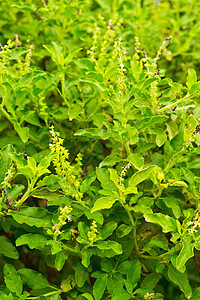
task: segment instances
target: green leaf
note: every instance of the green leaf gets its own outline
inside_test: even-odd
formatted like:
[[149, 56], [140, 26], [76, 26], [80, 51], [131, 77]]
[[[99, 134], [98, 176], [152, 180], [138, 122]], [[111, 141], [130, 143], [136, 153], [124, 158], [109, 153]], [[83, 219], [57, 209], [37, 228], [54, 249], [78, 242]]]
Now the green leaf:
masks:
[[21, 207], [20, 211], [13, 211], [10, 213], [14, 219], [16, 221], [20, 224], [22, 224], [24, 223], [30, 226], [43, 227], [51, 227], [52, 225], [51, 218], [52, 220], [52, 214], [48, 212], [48, 210], [43, 208], [35, 207], [27, 207], [23, 206], [25, 207]]
[[93, 254], [91, 250], [89, 249], [85, 249], [83, 250], [82, 250], [81, 254], [82, 258], [82, 262], [83, 266], [85, 266], [87, 269], [90, 264], [90, 259]]
[[193, 69], [188, 69], [188, 73], [187, 80], [186, 84], [189, 89], [197, 82], [197, 78], [196, 71]]
[[189, 258], [193, 257], [194, 255], [194, 246], [195, 244], [190, 241], [187, 241], [183, 243], [183, 246], [177, 258], [176, 259], [176, 266], [177, 270], [181, 272], [182, 267], [185, 266], [185, 265]]
[[50, 245], [51, 247], [51, 251], [52, 255], [59, 253], [61, 250], [62, 252], [62, 246], [61, 241], [49, 240], [48, 242], [47, 240], [47, 245]]
[[96, 168], [96, 172], [98, 180], [101, 182], [101, 185], [103, 188], [104, 189], [111, 192], [114, 191], [118, 191], [118, 190], [116, 186], [112, 180], [110, 178], [110, 174], [108, 170], [104, 168]]
[[98, 277], [94, 284], [93, 288], [93, 292], [94, 298], [96, 300], [100, 300], [102, 297], [106, 288], [108, 278], [108, 274], [104, 274], [100, 275], [100, 277]]
[[99, 167], [102, 168], [104, 166], [111, 166], [111, 167], [115, 165], [116, 164], [121, 161], [121, 158], [110, 155], [108, 156], [100, 163]]
[[21, 278], [18, 274], [14, 267], [12, 265], [8, 264], [7, 263], [4, 267], [4, 277], [5, 283], [7, 287], [10, 291], [16, 293], [19, 297], [22, 294], [23, 286]]
[[81, 129], [77, 131], [74, 135], [77, 136], [84, 136], [94, 138], [101, 139], [105, 140], [109, 138], [110, 135], [109, 134], [105, 129], [89, 128], [91, 129]]
[[155, 213], [153, 214], [148, 214], [144, 215], [145, 220], [148, 222], [156, 224], [162, 227], [164, 233], [169, 232], [175, 232], [177, 231], [176, 220], [171, 217], [170, 216], [159, 213]]
[[55, 265], [57, 270], [60, 271], [61, 271], [64, 265], [66, 260], [67, 260], [68, 256], [65, 252], [62, 251], [62, 252], [57, 253], [56, 256]]
[[31, 233], [20, 236], [16, 241], [16, 246], [20, 246], [26, 244], [28, 245], [30, 249], [34, 249], [35, 248], [39, 249], [44, 247], [46, 245], [47, 239], [43, 236], [39, 234], [34, 234]]
[[19, 258], [19, 254], [16, 249], [13, 245], [9, 240], [8, 238], [2, 235], [1, 237], [0, 235], [0, 253], [1, 253], [5, 256], [13, 259], [17, 259]]
[[113, 295], [111, 299], [112, 300], [123, 300], [121, 299], [125, 300], [129, 300], [131, 297], [126, 291], [126, 290], [122, 288], [116, 288], [114, 291]]
[[108, 209], [112, 207], [113, 205], [118, 199], [111, 196], [112, 197], [107, 196], [109, 197], [100, 197], [95, 203], [92, 209], [91, 210], [92, 213], [96, 211], [104, 209]]
[[80, 236], [87, 240], [88, 240], [88, 236], [87, 236], [89, 229], [89, 227], [84, 224], [86, 223], [82, 222], [79, 222], [78, 225], [78, 229]]
[[158, 167], [156, 166], [148, 166], [148, 167], [142, 170], [138, 171], [133, 175], [132, 176], [129, 181], [129, 186], [136, 186], [141, 182], [147, 179], [151, 173], [153, 171]]
[[189, 299], [192, 300], [199, 300], [200, 298], [200, 287], [196, 288], [191, 298]]
[[155, 273], [150, 273], [152, 274], [147, 275], [143, 280], [141, 284], [141, 288], [144, 288], [151, 289], [151, 290], [155, 288], [157, 284], [161, 277], [159, 274]]
[[78, 263], [78, 264], [74, 266], [75, 270], [75, 276], [76, 284], [79, 286], [77, 287], [81, 287], [85, 284], [86, 278], [88, 274], [88, 273], [85, 269], [81, 263]]
[[80, 186], [80, 190], [82, 194], [83, 193], [89, 190], [90, 186], [91, 186], [92, 182], [94, 182], [96, 178], [96, 176], [95, 172], [92, 171], [90, 172], [85, 176], [83, 181], [82, 182]]
[[94, 299], [91, 294], [87, 293], [83, 293], [85, 294], [82, 294], [82, 296], [89, 300], [93, 300]]
[[75, 285], [76, 285], [74, 276], [71, 274], [72, 275], [68, 275], [67, 279], [66, 279], [62, 281], [60, 286], [63, 292], [66, 292], [64, 293], [68, 292], [73, 289]]
[[76, 118], [77, 118], [78, 115], [83, 112], [83, 109], [81, 105], [79, 104], [74, 104], [69, 108], [68, 113], [69, 117], [69, 121], [71, 121]]
[[46, 176], [41, 180], [39, 182], [38, 180], [37, 187], [39, 187], [51, 185], [57, 182], [58, 182], [58, 176], [53, 174]]
[[0, 183], [3, 182], [7, 172], [10, 167], [11, 159], [9, 155], [10, 154], [14, 152], [14, 148], [10, 144], [6, 146], [1, 149], [0, 164]]
[[137, 284], [140, 279], [141, 273], [142, 272], [141, 267], [141, 262], [138, 260], [134, 260], [131, 264], [128, 270], [127, 275], [127, 280], [132, 283], [133, 287], [134, 288]]
[[50, 287], [50, 285], [46, 278], [40, 273], [37, 272], [31, 269], [25, 268], [23, 268], [17, 271], [26, 282], [30, 288], [35, 289], [40, 289], [48, 287]]
[[174, 267], [170, 266], [169, 265], [168, 272], [168, 276], [171, 281], [177, 285], [178, 285], [182, 292], [184, 293], [185, 297], [189, 299], [192, 295], [192, 291], [188, 280], [187, 275], [186, 273], [182, 273], [175, 269]]
[[28, 141], [29, 137], [29, 130], [31, 130], [27, 127], [21, 127], [18, 122], [14, 119], [12, 119], [12, 122], [14, 126], [15, 131], [16, 131], [23, 142], [24, 143], [26, 143]]
[[163, 129], [157, 128], [153, 128], [155, 129], [151, 129], [150, 132], [151, 133], [156, 134], [156, 143], [158, 147], [160, 147], [164, 144], [167, 139], [167, 136]]
[[110, 241], [106, 241], [98, 242], [96, 245], [96, 247], [103, 251], [106, 250], [112, 249], [116, 254], [121, 254], [122, 252], [122, 248], [121, 244], [118, 243], [114, 241], [112, 241], [108, 240]]
[[121, 238], [127, 235], [131, 232], [133, 228], [132, 227], [125, 224], [121, 224], [117, 229], [116, 231], [116, 235], [120, 238]]
[[130, 163], [131, 162], [132, 165], [138, 170], [142, 168], [144, 164], [144, 160], [143, 156], [137, 153], [132, 153], [134, 154], [129, 155], [127, 159]]
[[144, 118], [140, 121], [139, 122], [137, 126], [138, 129], [141, 130], [148, 127], [158, 123], [160, 124], [164, 122], [168, 119], [168, 116], [164, 116], [160, 115], [161, 116], [157, 115], [159, 116], [155, 116]]
[[109, 222], [104, 226], [102, 226], [104, 227], [100, 229], [100, 234], [103, 240], [109, 237], [113, 232], [116, 228], [117, 227], [117, 223], [113, 221], [110, 222]]
[[181, 215], [181, 211], [177, 201], [176, 198], [170, 197], [165, 197], [163, 200], [167, 207], [171, 208], [174, 215], [178, 220]]
[[117, 172], [116, 169], [108, 169], [108, 170], [110, 174], [110, 178], [114, 183], [117, 188], [118, 186], [119, 177]]
[[13, 185], [12, 185], [11, 189], [7, 189], [7, 195], [9, 200], [17, 200], [17, 198], [21, 193], [24, 188], [26, 188], [22, 185], [19, 185], [15, 184]]

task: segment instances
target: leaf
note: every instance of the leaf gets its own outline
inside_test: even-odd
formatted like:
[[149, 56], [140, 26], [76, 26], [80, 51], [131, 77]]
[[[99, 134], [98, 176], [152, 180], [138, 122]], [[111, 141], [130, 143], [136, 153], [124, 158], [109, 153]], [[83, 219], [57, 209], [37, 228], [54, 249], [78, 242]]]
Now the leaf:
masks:
[[116, 235], [120, 238], [121, 238], [127, 235], [131, 232], [133, 228], [132, 227], [125, 224], [121, 224], [117, 229], [116, 231]]
[[148, 214], [144, 215], [145, 220], [148, 222], [156, 224], [162, 227], [164, 233], [169, 232], [176, 232], [177, 230], [176, 222], [174, 218], [170, 217], [170, 216], [159, 213], [156, 213], [152, 214]]
[[142, 168], [144, 164], [144, 160], [143, 156], [137, 153], [132, 153], [134, 154], [129, 155], [127, 159], [130, 163], [131, 162], [132, 165], [138, 170]]
[[19, 258], [19, 254], [16, 249], [13, 245], [8, 239], [8, 238], [2, 235], [1, 237], [0, 235], [0, 253], [1, 253], [5, 256], [13, 259], [17, 259]]
[[9, 57], [10, 60], [17, 60], [24, 54], [28, 52], [29, 51], [25, 48], [19, 47], [21, 48], [18, 48], [12, 49], [10, 54]]
[[112, 180], [110, 178], [110, 174], [108, 170], [104, 168], [96, 168], [96, 172], [98, 180], [101, 182], [101, 185], [103, 188], [104, 189], [111, 192], [114, 191], [118, 191], [118, 190], [116, 186]]
[[113, 295], [111, 299], [112, 300], [123, 300], [121, 299], [125, 300], [129, 300], [131, 297], [126, 291], [126, 290], [122, 288], [116, 288], [114, 291]]
[[181, 215], [181, 210], [178, 204], [178, 200], [177, 202], [176, 198], [170, 197], [167, 197], [163, 198], [163, 200], [167, 207], [171, 208], [174, 215], [178, 220]]
[[109, 134], [105, 129], [89, 128], [91, 129], [81, 129], [77, 131], [74, 135], [77, 136], [83, 136], [90, 137], [94, 138], [101, 139], [105, 140], [109, 138], [110, 135]]
[[8, 264], [7, 263], [4, 267], [4, 277], [5, 283], [7, 287], [10, 291], [16, 293], [19, 297], [22, 294], [23, 286], [21, 278], [18, 274], [14, 267], [12, 265]]
[[100, 277], [98, 277], [94, 284], [93, 288], [93, 292], [94, 298], [96, 300], [100, 300], [102, 297], [106, 288], [108, 278], [108, 274], [104, 274], [100, 275]]
[[117, 223], [113, 221], [110, 222], [109, 222], [104, 226], [102, 226], [104, 227], [100, 229], [100, 234], [103, 240], [109, 237], [113, 232], [116, 228], [117, 227]]
[[3, 182], [7, 172], [10, 167], [11, 159], [9, 155], [10, 154], [14, 152], [14, 149], [12, 145], [8, 144], [8, 145], [4, 147], [1, 149], [0, 164], [0, 183], [2, 183]]
[[68, 256], [65, 252], [62, 251], [62, 252], [57, 253], [56, 256], [55, 265], [57, 270], [60, 271], [61, 271], [64, 265], [66, 260], [67, 260]]
[[156, 143], [158, 147], [160, 147], [164, 144], [167, 139], [167, 136], [163, 129], [157, 128], [153, 128], [155, 129], [151, 129], [150, 132], [154, 134], [156, 134]]
[[83, 266], [85, 266], [87, 269], [90, 264], [90, 259], [93, 254], [91, 250], [89, 249], [85, 249], [83, 250], [82, 250], [81, 254], [82, 258], [82, 262]]
[[81, 105], [79, 104], [74, 104], [69, 108], [68, 113], [69, 117], [69, 121], [71, 121], [76, 118], [77, 118], [78, 115], [83, 112], [83, 109]]
[[73, 275], [68, 275], [67, 279], [66, 279], [62, 281], [60, 286], [62, 290], [64, 293], [68, 292], [73, 289], [75, 285], [76, 285], [75, 280]]
[[155, 273], [150, 273], [152, 274], [147, 275], [143, 280], [141, 284], [141, 288], [154, 289], [156, 286], [161, 277], [159, 274]]
[[141, 273], [142, 271], [141, 266], [141, 262], [138, 260], [134, 260], [131, 264], [128, 270], [127, 275], [127, 280], [132, 283], [133, 287], [134, 288], [137, 284], [140, 279]]
[[177, 285], [178, 285], [182, 292], [184, 293], [185, 297], [189, 299], [192, 295], [192, 291], [187, 277], [186, 273], [182, 273], [175, 269], [174, 267], [170, 266], [169, 265], [168, 271], [168, 275], [170, 280]]
[[106, 250], [112, 249], [116, 254], [121, 254], [122, 252], [122, 248], [121, 244], [118, 243], [114, 241], [112, 241], [108, 240], [110, 241], [105, 241], [99, 242], [96, 244], [97, 248], [98, 248], [103, 251]]
[[41, 289], [43, 288], [50, 287], [50, 285], [46, 278], [40, 273], [37, 272], [31, 269], [25, 268], [23, 268], [17, 271], [26, 282], [31, 289]]
[[192, 300], [199, 300], [200, 298], [200, 287], [196, 288], [191, 298], [189, 299]]
[[197, 78], [196, 71], [193, 69], [188, 69], [188, 74], [186, 84], [189, 89], [197, 82]]
[[193, 257], [194, 255], [194, 245], [196, 244], [189, 242], [191, 241], [187, 241], [183, 243], [183, 246], [177, 258], [176, 259], [176, 269], [181, 272], [182, 267], [185, 265], [189, 258]]
[[38, 180], [37, 187], [39, 187], [51, 185], [57, 182], [58, 182], [58, 176], [53, 174], [46, 176], [41, 180], [39, 182]]
[[12, 185], [11, 189], [7, 189], [7, 195], [9, 200], [16, 200], [19, 195], [20, 195], [22, 191], [25, 187], [23, 185], [19, 185], [15, 184], [13, 185]]
[[87, 293], [83, 293], [85, 294], [82, 294], [82, 296], [89, 300], [93, 300], [94, 299], [91, 294]]
[[112, 207], [113, 205], [118, 199], [111, 196], [112, 197], [107, 196], [109, 197], [100, 197], [95, 203], [92, 209], [91, 208], [91, 213], [95, 212], [96, 211], [104, 209], [108, 209]]
[[111, 166], [111, 167], [115, 165], [116, 164], [121, 161], [121, 158], [110, 155], [108, 156], [100, 163], [99, 167], [102, 168], [104, 166]]
[[89, 227], [84, 224], [86, 223], [82, 222], [79, 222], [78, 225], [78, 229], [80, 236], [87, 240], [88, 240], [88, 234], [87, 236], [89, 229]]
[[148, 127], [158, 123], [160, 124], [166, 121], [168, 118], [169, 117], [160, 115], [156, 116], [155, 116], [144, 118], [140, 121], [139, 122], [137, 126], [138, 129], [141, 130]]
[[20, 211], [13, 211], [10, 213], [14, 219], [14, 220], [20, 224], [22, 224], [24, 223], [30, 226], [43, 227], [51, 227], [52, 225], [51, 218], [52, 220], [52, 214], [48, 212], [48, 210], [43, 208], [35, 207], [27, 207], [25, 206], [20, 208]]
[[31, 233], [23, 235], [18, 238], [17, 238], [16, 242], [16, 246], [20, 246], [26, 244], [28, 245], [30, 249], [34, 249], [35, 248], [39, 249], [44, 247], [46, 245], [47, 239], [43, 236], [39, 234], [34, 234]]
[[51, 246], [51, 251], [52, 255], [59, 253], [61, 250], [62, 252], [62, 246], [61, 241], [49, 240], [46, 242], [48, 243], [46, 244]]
[[14, 126], [15, 131], [17, 132], [23, 143], [26, 143], [28, 141], [29, 137], [29, 130], [31, 130], [27, 127], [21, 127], [18, 122], [14, 119], [12, 119], [12, 122]]
[[85, 283], [87, 275], [88, 275], [88, 273], [85, 269], [81, 263], [78, 263], [78, 264], [74, 266], [75, 270], [75, 277], [76, 283], [78, 286], [79, 287], [83, 287]]
[[96, 175], [95, 172], [92, 171], [90, 172], [86, 175], [81, 183], [80, 188], [81, 193], [83, 193], [89, 190], [89, 189], [91, 185], [95, 180], [96, 179]]
[[138, 171], [133, 175], [132, 176], [129, 181], [129, 186], [136, 186], [141, 182], [147, 179], [151, 173], [153, 171], [158, 167], [156, 166], [148, 166], [148, 167], [142, 170]]

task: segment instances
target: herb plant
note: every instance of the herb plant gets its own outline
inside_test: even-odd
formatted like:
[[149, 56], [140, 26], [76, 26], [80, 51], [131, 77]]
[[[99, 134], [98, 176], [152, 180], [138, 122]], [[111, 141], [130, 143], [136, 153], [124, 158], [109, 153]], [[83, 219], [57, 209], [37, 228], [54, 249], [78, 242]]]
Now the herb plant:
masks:
[[0, 255], [1, 275], [0, 298], [4, 300], [46, 299], [55, 300], [65, 299], [90, 300], [162, 299], [171, 300], [185, 299], [198, 300], [200, 296], [200, 228], [200, 178], [199, 165], [200, 143], [200, 110], [199, 105], [200, 83], [198, 79], [199, 39], [199, 22], [197, 18], [200, 11], [199, 1], [152, 1], [94, 0], [56, 1], [18, 1], [2, 0], [0, 10], [2, 17], [0, 21], [0, 116], [0, 214], [1, 218]]

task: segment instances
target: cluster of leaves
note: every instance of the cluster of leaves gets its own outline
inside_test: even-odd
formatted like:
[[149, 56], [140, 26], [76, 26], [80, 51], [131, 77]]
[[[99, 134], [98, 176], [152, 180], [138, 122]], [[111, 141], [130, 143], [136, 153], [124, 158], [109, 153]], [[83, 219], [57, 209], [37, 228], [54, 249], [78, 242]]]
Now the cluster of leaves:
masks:
[[155, 1], [151, 0], [141, 1], [68, 0], [18, 1], [2, 0], [0, 8], [1, 13], [0, 52], [0, 133], [0, 215], [1, 219], [0, 254], [1, 277], [0, 298], [4, 300], [31, 299], [49, 300], [72, 299], [82, 300], [163, 299], [171, 300], [185, 299], [198, 300], [200, 296], [200, 253], [200, 178], [199, 165], [200, 143], [200, 108], [198, 102], [200, 87], [197, 70], [199, 54], [198, 42], [199, 22], [196, 17], [200, 11], [199, 1]]

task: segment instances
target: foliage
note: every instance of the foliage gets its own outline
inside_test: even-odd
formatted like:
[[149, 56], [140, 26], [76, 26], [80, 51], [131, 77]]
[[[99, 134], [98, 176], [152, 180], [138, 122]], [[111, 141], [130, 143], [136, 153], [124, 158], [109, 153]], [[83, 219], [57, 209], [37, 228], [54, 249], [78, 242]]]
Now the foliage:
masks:
[[49, 300], [72, 299], [82, 300], [155, 299], [200, 299], [200, 269], [199, 265], [200, 237], [200, 178], [199, 165], [200, 143], [200, 110], [199, 102], [200, 84], [198, 70], [199, 50], [199, 21], [197, 17], [200, 12], [198, 1], [118, 0], [111, 1], [97, 0], [19, 1], [1, 0], [0, 39], [0, 116], [0, 212], [1, 220], [0, 253], [1, 277], [0, 296], [2, 300], [32, 299]]

